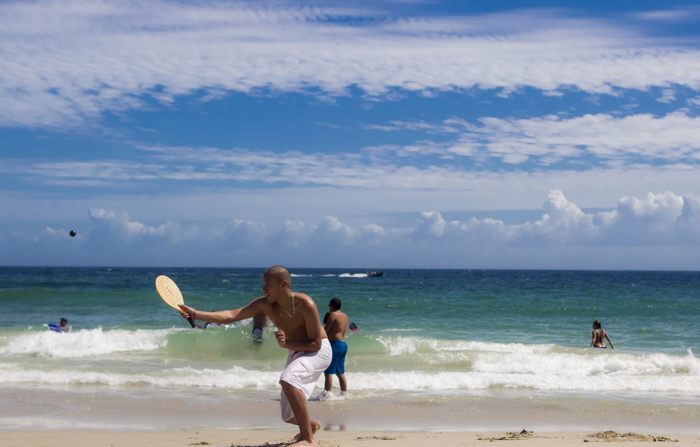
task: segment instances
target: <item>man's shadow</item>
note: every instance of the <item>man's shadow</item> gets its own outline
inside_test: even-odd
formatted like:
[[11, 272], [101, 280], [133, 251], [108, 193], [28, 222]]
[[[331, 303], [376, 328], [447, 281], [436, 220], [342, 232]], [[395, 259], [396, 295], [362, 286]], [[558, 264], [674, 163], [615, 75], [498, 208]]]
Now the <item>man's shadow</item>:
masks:
[[262, 444], [233, 444], [233, 443], [222, 447], [284, 447], [288, 446], [293, 443], [292, 442], [270, 443], [266, 442]]

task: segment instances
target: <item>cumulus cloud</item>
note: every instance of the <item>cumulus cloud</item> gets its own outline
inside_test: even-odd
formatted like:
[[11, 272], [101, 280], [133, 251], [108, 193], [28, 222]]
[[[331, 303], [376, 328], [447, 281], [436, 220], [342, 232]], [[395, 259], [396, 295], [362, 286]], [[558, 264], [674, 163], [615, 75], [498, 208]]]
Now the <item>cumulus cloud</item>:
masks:
[[111, 210], [96, 208], [89, 211], [89, 217], [94, 229], [90, 237], [94, 241], [104, 237], [117, 241], [120, 243], [129, 242], [137, 242], [141, 243], [158, 239], [163, 240], [167, 239], [174, 240], [180, 239], [181, 233], [179, 225], [171, 222], [165, 223], [155, 226], [150, 226], [135, 220], [130, 219], [128, 213], [118, 212]]
[[[386, 95], [395, 90], [427, 92], [469, 88], [515, 90], [526, 85], [549, 92], [566, 86], [596, 93], [610, 92], [617, 88], [645, 89], [673, 85], [700, 88], [700, 52], [686, 41], [656, 40], [608, 20], [576, 18], [544, 10], [457, 17], [403, 17], [374, 11], [283, 5], [233, 4], [217, 2], [190, 4], [160, 1], [100, 2], [74, 0], [57, 3], [46, 0], [34, 2], [0, 2], [0, 100], [0, 126], [52, 126], [81, 124], [104, 113], [143, 107], [150, 98], [167, 103], [180, 95], [197, 92], [217, 96], [228, 91], [249, 93], [262, 88], [280, 92], [316, 90], [328, 95], [342, 95], [355, 85], [370, 95]], [[372, 20], [338, 20], [360, 18]]]
[[551, 190], [543, 206], [544, 215], [536, 221], [514, 226], [511, 230], [513, 240], [521, 242], [527, 241], [555, 243], [589, 243], [595, 241], [599, 229], [593, 225], [594, 216], [583, 212], [578, 206], [567, 199], [561, 190]]
[[339, 243], [345, 245], [351, 244], [357, 235], [357, 230], [342, 222], [336, 216], [326, 216], [318, 226], [314, 232], [313, 237], [318, 243], [322, 244]]
[[533, 221], [508, 225], [497, 219], [472, 219], [468, 221], [446, 221], [439, 212], [422, 213], [420, 222], [413, 233], [416, 239], [446, 240], [450, 245], [458, 241], [491, 245], [533, 246], [550, 245], [606, 246], [642, 246], [688, 244], [697, 246], [700, 242], [700, 234], [697, 230], [699, 223], [700, 198], [678, 195], [670, 192], [649, 194], [643, 198], [625, 197], [620, 199], [615, 209], [596, 213], [586, 213], [567, 199], [562, 191], [552, 190], [545, 201], [541, 218]]
[[325, 216], [310, 235], [309, 241], [314, 245], [331, 246], [351, 246], [355, 244], [365, 245], [369, 246], [378, 244], [383, 242], [385, 237], [389, 236], [392, 232], [377, 224], [372, 224], [353, 226], [343, 221], [335, 216]]
[[422, 212], [418, 225], [414, 233], [414, 238], [417, 240], [433, 240], [443, 238], [447, 224], [439, 212]]
[[693, 222], [693, 213], [685, 216], [681, 213], [685, 206], [691, 209], [697, 206], [698, 201], [694, 198], [681, 196], [667, 192], [658, 194], [649, 193], [646, 197], [641, 198], [633, 197], [625, 197], [620, 200], [616, 209], [608, 213], [601, 213], [597, 218], [598, 224], [607, 231], [608, 239], [615, 238], [619, 243], [636, 244], [643, 240], [645, 244], [672, 243], [690, 236], [690, 241], [695, 239], [689, 234], [684, 235], [678, 231], [678, 227], [684, 227]]
[[267, 229], [265, 224], [242, 219], [235, 219], [227, 225], [223, 233], [223, 240], [227, 243], [233, 245], [240, 246], [242, 245], [247, 246], [251, 244], [258, 243], [266, 238]]
[[50, 226], [40, 229], [31, 237], [27, 231], [4, 233], [0, 245], [23, 256], [8, 258], [8, 251], [1, 252], [0, 262], [7, 264], [16, 262], [40, 264], [50, 258], [60, 266], [80, 259], [82, 264], [173, 265], [228, 265], [249, 266], [283, 262], [301, 266], [344, 266], [370, 263], [401, 267], [452, 267], [575, 268], [694, 268], [700, 243], [700, 198], [668, 192], [650, 193], [642, 197], [626, 196], [619, 199], [615, 207], [604, 211], [588, 212], [569, 200], [561, 190], [551, 190], [544, 199], [539, 217], [520, 222], [508, 222], [494, 217], [447, 219], [444, 212], [433, 211], [418, 213], [416, 220], [390, 226], [375, 224], [353, 224], [336, 216], [327, 216], [317, 221], [291, 221], [267, 222], [236, 219], [219, 228], [202, 231], [204, 223], [197, 224], [199, 231], [183, 231], [180, 225], [170, 222], [149, 225], [132, 218], [126, 213], [94, 208], [89, 214], [91, 226], [82, 230], [79, 238], [68, 238], [63, 230]]

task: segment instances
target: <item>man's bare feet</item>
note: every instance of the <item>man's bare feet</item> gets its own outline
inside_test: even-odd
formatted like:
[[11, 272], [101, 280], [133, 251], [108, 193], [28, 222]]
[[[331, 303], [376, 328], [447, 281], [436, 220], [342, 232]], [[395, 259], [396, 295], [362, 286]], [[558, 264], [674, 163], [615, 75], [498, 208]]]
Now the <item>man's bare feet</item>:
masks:
[[288, 447], [304, 447], [302, 446], [309, 447], [315, 447], [316, 445], [315, 443], [311, 443], [307, 441], [302, 440], [300, 441], [295, 442], [292, 444], [288, 444]]
[[[321, 424], [317, 421], [311, 421], [312, 431], [312, 435], [314, 434], [321, 428]], [[292, 440], [291, 442], [295, 444], [290, 444], [290, 446], [293, 445], [297, 445], [298, 442], [301, 442], [301, 433], [298, 433]], [[313, 444], [298, 444], [301, 445], [315, 445]]]

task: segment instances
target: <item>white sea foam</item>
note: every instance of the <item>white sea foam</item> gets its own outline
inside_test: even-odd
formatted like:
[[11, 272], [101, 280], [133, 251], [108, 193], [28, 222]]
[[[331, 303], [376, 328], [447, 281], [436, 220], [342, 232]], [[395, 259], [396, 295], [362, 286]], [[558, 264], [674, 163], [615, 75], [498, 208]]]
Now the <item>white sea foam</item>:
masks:
[[[601, 358], [597, 359], [584, 356], [554, 355], [546, 362], [541, 355], [529, 360], [519, 356], [504, 356], [498, 359], [488, 355], [477, 360], [474, 369], [465, 371], [348, 371], [353, 391], [454, 392], [509, 388], [523, 390], [527, 389], [550, 392], [621, 392], [666, 393], [700, 399], [700, 374], [685, 372], [697, 367], [698, 359], [692, 356], [663, 358], [657, 355], [654, 361], [656, 369], [648, 367], [650, 356], [623, 356], [619, 359]], [[252, 370], [235, 366], [227, 369], [181, 367], [173, 368], [164, 367], [154, 371], [137, 373], [85, 371], [80, 368], [50, 369], [44, 370], [23, 367], [13, 364], [2, 364], [0, 368], [0, 385], [5, 386], [24, 384], [133, 386], [138, 385], [185, 388], [194, 387], [232, 389], [266, 389], [273, 390], [278, 388], [279, 371]], [[318, 381], [319, 390], [323, 380]]]
[[178, 330], [174, 329], [154, 330], [104, 330], [99, 328], [88, 330], [82, 330], [69, 333], [58, 333], [50, 331], [35, 332], [24, 334], [11, 338], [6, 345], [0, 347], [0, 356], [17, 355], [31, 355], [41, 357], [68, 358], [78, 358], [96, 356], [122, 352], [147, 351], [156, 350], [166, 345], [168, 334]]
[[429, 372], [419, 371], [394, 371], [381, 375], [370, 373], [353, 373], [353, 388], [396, 390], [477, 390], [493, 388], [516, 388], [546, 391], [630, 391], [687, 393], [692, 396], [700, 397], [700, 359], [696, 358], [690, 349], [685, 356], [657, 353], [637, 354], [574, 348], [565, 348], [549, 345], [504, 344], [485, 342], [434, 340], [417, 337], [379, 337], [378, 341], [384, 346], [390, 356], [415, 356], [417, 362], [426, 366], [463, 367], [464, 371]]
[[377, 332], [382, 333], [391, 333], [412, 332], [418, 332], [422, 329], [415, 327], [403, 327], [399, 328], [391, 328], [381, 329]]
[[499, 388], [526, 389], [551, 392], [625, 392], [629, 391], [649, 393], [672, 393], [700, 399], [700, 378], [687, 376], [675, 378], [671, 380], [667, 377], [654, 377], [628, 376], [596, 378], [588, 377], [572, 377], [566, 374], [556, 375], [491, 374], [469, 372], [445, 372], [441, 373], [427, 372], [386, 372], [382, 374], [366, 373], [352, 373], [352, 389], [357, 390], [425, 391], [435, 392], [464, 390], [469, 391]]
[[513, 388], [527, 388], [550, 391], [618, 391], [681, 392], [700, 397], [700, 376], [697, 372], [698, 366], [698, 359], [691, 355], [680, 357], [661, 354], [647, 355], [590, 355], [554, 353], [542, 356], [530, 356], [519, 354], [500, 355], [494, 354], [478, 355], [473, 364], [473, 375], [487, 380], [489, 386], [499, 386]]
[[342, 394], [335, 395], [337, 394], [333, 393], [334, 392], [322, 390], [318, 395], [309, 399], [313, 401], [341, 401], [346, 400], [347, 396]]
[[376, 339], [383, 345], [390, 355], [401, 355], [419, 352], [446, 352], [472, 351], [495, 352], [520, 352], [526, 354], [541, 354], [552, 351], [556, 345], [528, 345], [517, 343], [504, 344], [491, 342], [448, 340], [431, 339], [420, 337], [393, 337], [381, 336]]
[[366, 278], [368, 277], [367, 273], [341, 273], [343, 274], [339, 274], [338, 277], [343, 278]]
[[[502, 389], [592, 393], [609, 392], [631, 392], [658, 395], [684, 395], [700, 401], [700, 361], [690, 349], [684, 356], [661, 353], [632, 353], [615, 350], [599, 350], [543, 345], [508, 344], [451, 340], [438, 340], [416, 337], [381, 336], [377, 339], [384, 347], [384, 352], [377, 353], [366, 340], [366, 354], [352, 356], [361, 349], [360, 345], [350, 351], [348, 369], [352, 389], [372, 393], [379, 391], [427, 392], [431, 393]], [[156, 368], [149, 352], [158, 350], [168, 342], [168, 335], [181, 330], [109, 330], [94, 329], [65, 334], [37, 332], [12, 337], [0, 350], [0, 385], [27, 384], [73, 385], [88, 384], [112, 386], [198, 387], [233, 389], [278, 389], [279, 372], [275, 359], [266, 358], [259, 363], [235, 364], [236, 357], [228, 357], [219, 363], [209, 362], [200, 369], [195, 361], [183, 368], [183, 359], [170, 363], [158, 361]], [[34, 357], [76, 358], [92, 356], [90, 363], [66, 362], [44, 369], [35, 362], [22, 359], [27, 355]], [[138, 360], [132, 360], [123, 368], [101, 363], [101, 355], [140, 352]], [[216, 335], [207, 331], [194, 333], [199, 337]]]
[[6, 385], [35, 383], [53, 385], [98, 385], [117, 386], [150, 385], [162, 387], [181, 387], [186, 388], [194, 386], [209, 388], [240, 389], [248, 388], [255, 389], [273, 388], [278, 386], [280, 372], [251, 371], [240, 367], [234, 367], [225, 370], [213, 369], [196, 369], [189, 367], [169, 369], [165, 368], [149, 373], [132, 374], [61, 369], [41, 370], [24, 368], [10, 364], [0, 366], [0, 384]]

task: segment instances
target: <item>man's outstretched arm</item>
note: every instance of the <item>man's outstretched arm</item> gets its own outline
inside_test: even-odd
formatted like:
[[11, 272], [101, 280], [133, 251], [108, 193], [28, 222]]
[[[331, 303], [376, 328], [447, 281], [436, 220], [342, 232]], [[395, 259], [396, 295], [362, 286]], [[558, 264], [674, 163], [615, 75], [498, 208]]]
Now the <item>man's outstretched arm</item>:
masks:
[[212, 312], [200, 311], [192, 307], [183, 304], [179, 305], [182, 314], [184, 318], [190, 317], [194, 320], [202, 320], [210, 323], [225, 324], [253, 317], [264, 311], [262, 310], [264, 297], [260, 297], [255, 299], [245, 306], [236, 309]]

